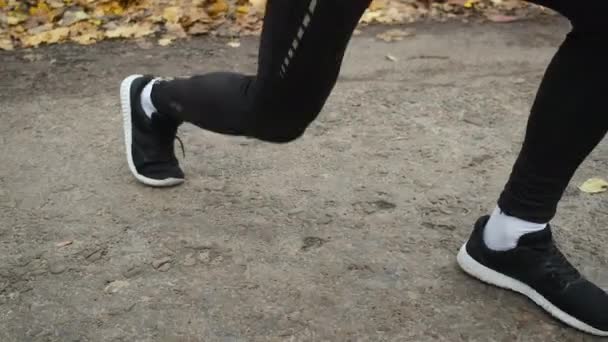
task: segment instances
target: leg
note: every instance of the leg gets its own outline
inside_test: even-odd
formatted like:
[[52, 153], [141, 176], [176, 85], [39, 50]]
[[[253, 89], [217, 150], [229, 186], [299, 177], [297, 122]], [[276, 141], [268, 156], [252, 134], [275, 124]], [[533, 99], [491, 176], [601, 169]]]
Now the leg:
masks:
[[249, 136], [267, 141], [280, 143], [292, 141], [302, 135], [307, 127], [318, 115], [336, 82], [346, 48], [359, 19], [372, 0], [269, 0], [260, 46], [258, 76], [219, 72], [185, 79], [161, 82], [155, 85], [152, 91], [152, 101], [160, 112], [218, 133]]
[[[555, 214], [558, 203], [576, 170], [592, 150], [604, 137], [608, 129], [608, 116], [605, 109], [605, 84], [608, 79], [608, 67], [606, 63], [608, 52], [605, 47], [608, 40], [608, 25], [596, 26], [604, 20], [590, 17], [594, 7], [606, 7], [594, 9], [599, 13], [607, 8], [607, 5], [595, 5], [565, 0], [566, 5], [561, 5], [559, 9], [570, 14], [575, 28], [568, 36], [550, 65], [540, 88], [529, 119], [525, 141], [510, 178], [499, 200], [499, 206], [506, 214], [537, 223], [548, 223]], [[586, 12], [578, 7], [590, 7]]]
[[459, 253], [458, 262], [466, 272], [486, 282], [524, 294], [563, 322], [588, 333], [608, 337], [608, 294], [584, 278], [567, 260], [554, 243], [548, 222], [554, 217], [558, 203], [574, 172], [608, 131], [608, 116], [604, 109], [605, 83], [608, 78], [608, 67], [605, 63], [608, 53], [604, 46], [608, 40], [608, 27], [604, 23], [602, 15], [608, 7], [607, 3], [599, 1], [539, 0], [541, 4], [554, 8], [571, 20], [573, 28], [549, 66], [532, 109], [523, 146], [508, 182], [499, 200], [497, 210], [490, 216], [479, 220], [471, 237]]
[[260, 48], [258, 72], [255, 77], [235, 73], [219, 72], [183, 79], [161, 81], [148, 76], [134, 75], [124, 80], [121, 86], [121, 100], [124, 123], [126, 152], [129, 168], [137, 180], [147, 185], [159, 187], [179, 184], [184, 181], [184, 175], [174, 154], [174, 143], [178, 126], [185, 120], [202, 128], [219, 133], [252, 137], [271, 142], [282, 143], [293, 141], [302, 135], [309, 124], [317, 117], [336, 82], [347, 45], [358, 22], [371, 0], [268, 0], [267, 8]]

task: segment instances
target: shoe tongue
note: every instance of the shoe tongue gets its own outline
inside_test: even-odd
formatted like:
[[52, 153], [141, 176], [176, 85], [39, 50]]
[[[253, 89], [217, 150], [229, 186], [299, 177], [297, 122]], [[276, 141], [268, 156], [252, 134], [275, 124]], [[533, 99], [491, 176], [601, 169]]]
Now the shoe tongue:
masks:
[[550, 225], [546, 225], [548, 226], [544, 229], [536, 232], [526, 234], [520, 237], [518, 241], [518, 246], [535, 246], [547, 244], [551, 244], [553, 240], [552, 233]]

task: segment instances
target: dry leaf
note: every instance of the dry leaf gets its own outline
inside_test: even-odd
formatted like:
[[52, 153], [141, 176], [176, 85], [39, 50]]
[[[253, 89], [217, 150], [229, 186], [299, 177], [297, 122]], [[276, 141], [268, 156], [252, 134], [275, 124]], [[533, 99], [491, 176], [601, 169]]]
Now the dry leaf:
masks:
[[167, 36], [160, 39], [159, 38], [158, 44], [161, 46], [167, 46], [173, 43], [173, 42], [176, 38], [171, 36]]
[[52, 44], [64, 41], [69, 35], [70, 29], [65, 27], [63, 28], [58, 28], [30, 36], [24, 37], [22, 40], [22, 44], [27, 47], [36, 47], [44, 43], [47, 44]]
[[143, 23], [141, 24], [136, 24], [125, 26], [120, 26], [114, 29], [108, 31], [104, 34], [108, 38], [139, 38], [150, 35], [154, 33], [153, 25], [148, 23]]
[[406, 37], [413, 36], [414, 32], [410, 30], [393, 29], [377, 35], [376, 37], [386, 42], [390, 42], [399, 41], [403, 40]]
[[81, 21], [89, 19], [90, 16], [83, 11], [81, 10], [79, 11], [68, 11], [64, 14], [62, 19], [58, 22], [62, 26], [69, 26]]
[[256, 11], [261, 14], [264, 14], [267, 1], [265, 0], [250, 0], [249, 2]]
[[183, 16], [183, 12], [182, 8], [177, 6], [172, 6], [174, 7], [168, 7], [164, 9], [162, 17], [169, 23], [177, 24]]
[[207, 7], [207, 11], [210, 16], [217, 16], [225, 13], [229, 11], [229, 6], [226, 0], [214, 0], [212, 4]]
[[196, 23], [188, 29], [188, 33], [192, 35], [197, 35], [206, 34], [210, 32], [210, 26], [202, 23]]
[[601, 193], [607, 191], [608, 191], [608, 182], [600, 178], [591, 178], [585, 182], [580, 186], [579, 187], [580, 190], [586, 193], [593, 194]]
[[[139, 38], [159, 33], [166, 34], [161, 40], [168, 45], [176, 39], [192, 35], [206, 34], [219, 28], [224, 32], [239, 36], [259, 34], [262, 26], [262, 21], [268, 0], [66, 0], [0, 0], [0, 50], [34, 47], [44, 44], [52, 44], [70, 40], [80, 44], [91, 44], [104, 39], [117, 38]], [[414, 22], [422, 18], [436, 19], [442, 21], [453, 16], [468, 16], [479, 13], [496, 22], [509, 22], [525, 16], [525, 3], [518, 0], [446, 0], [449, 2], [418, 0], [373, 0], [359, 23], [364, 25], [373, 23], [390, 24]], [[380, 35], [379, 39], [390, 41], [398, 41], [410, 35]], [[463, 8], [474, 8], [474, 11], [463, 11]]]
[[0, 38], [0, 50], [5, 50], [10, 51], [14, 50], [14, 46], [11, 39], [9, 38]]

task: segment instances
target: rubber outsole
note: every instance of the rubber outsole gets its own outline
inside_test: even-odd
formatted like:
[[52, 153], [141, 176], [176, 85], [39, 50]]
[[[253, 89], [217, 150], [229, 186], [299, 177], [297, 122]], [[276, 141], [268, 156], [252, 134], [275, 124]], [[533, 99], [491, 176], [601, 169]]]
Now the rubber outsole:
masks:
[[608, 331], [602, 331], [591, 326], [566, 313], [554, 305], [531, 287], [517, 280], [495, 271], [478, 262], [468, 254], [466, 248], [467, 242], [461, 248], [457, 256], [457, 261], [462, 270], [471, 276], [488, 284], [513, 291], [521, 294], [527, 297], [557, 319], [570, 326], [581, 331], [594, 335], [604, 337], [608, 337]]

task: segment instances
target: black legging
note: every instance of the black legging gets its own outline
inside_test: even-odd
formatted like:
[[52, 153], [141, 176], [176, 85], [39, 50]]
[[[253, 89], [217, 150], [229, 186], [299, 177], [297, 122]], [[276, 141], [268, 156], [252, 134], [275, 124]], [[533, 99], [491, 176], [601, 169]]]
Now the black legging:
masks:
[[[300, 137], [322, 109], [337, 80], [345, 50], [358, 21], [371, 0], [269, 0], [261, 42], [257, 77], [231, 73], [215, 73], [159, 83], [153, 90], [152, 98], [159, 111], [217, 133], [247, 136], [275, 143], [287, 143]], [[507, 214], [531, 221], [542, 223], [550, 221], [555, 214], [557, 205], [574, 172], [608, 131], [608, 113], [604, 111], [605, 83], [608, 78], [608, 30], [603, 18], [608, 8], [608, 0], [537, 0], [533, 2], [555, 9], [571, 20], [573, 29], [557, 53], [548, 69], [531, 112], [524, 144], [511, 176], [499, 200], [499, 205]]]

